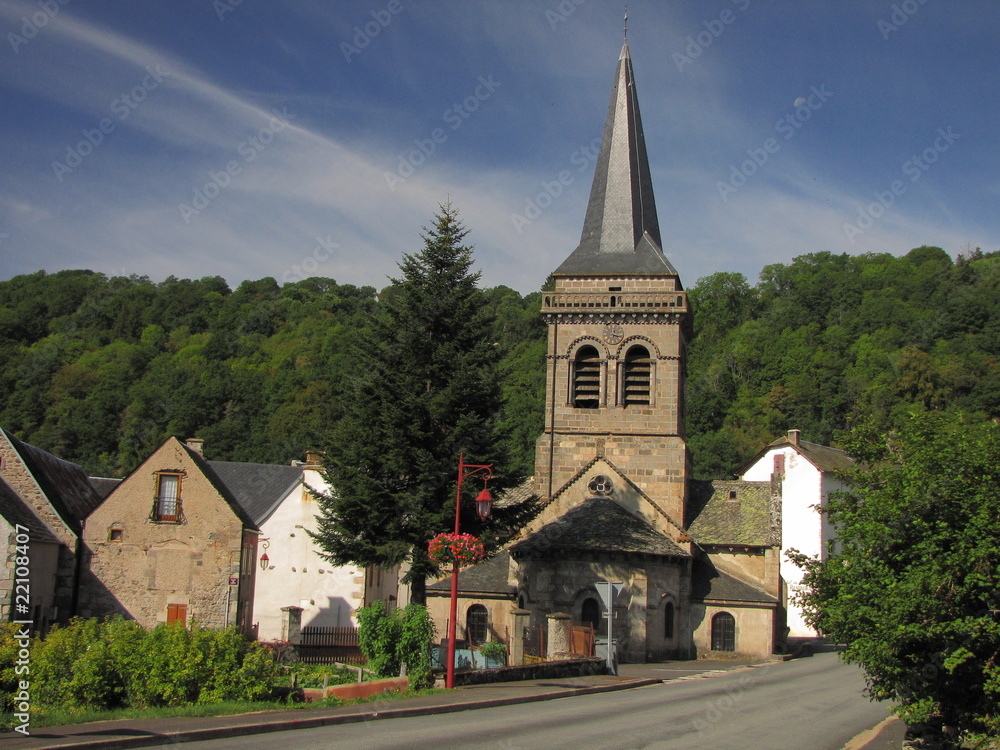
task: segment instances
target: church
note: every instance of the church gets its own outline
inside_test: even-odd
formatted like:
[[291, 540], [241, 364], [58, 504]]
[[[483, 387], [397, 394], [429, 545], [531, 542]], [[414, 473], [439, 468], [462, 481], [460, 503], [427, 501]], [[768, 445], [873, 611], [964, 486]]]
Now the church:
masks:
[[[542, 511], [500, 554], [459, 574], [459, 630], [472, 645], [493, 639], [504, 640], [526, 620], [538, 627], [554, 612], [594, 626], [598, 638], [608, 630], [597, 582], [620, 582], [623, 588], [613, 604], [613, 629], [620, 661], [635, 662], [696, 658], [709, 655], [765, 656], [785, 649], [788, 594], [781, 573], [783, 467], [776, 459], [766, 469], [755, 459], [752, 480], [697, 482], [691, 479], [691, 459], [685, 437], [685, 355], [692, 332], [692, 313], [680, 276], [663, 251], [631, 59], [627, 42], [620, 54], [579, 245], [552, 274], [552, 289], [543, 293], [541, 312], [548, 327], [545, 427], [536, 444], [535, 473], [529, 489], [541, 499]], [[447, 616], [447, 580], [428, 587], [428, 604], [441, 630]], [[800, 446], [796, 430], [795, 445], [782, 438], [782, 454]]]

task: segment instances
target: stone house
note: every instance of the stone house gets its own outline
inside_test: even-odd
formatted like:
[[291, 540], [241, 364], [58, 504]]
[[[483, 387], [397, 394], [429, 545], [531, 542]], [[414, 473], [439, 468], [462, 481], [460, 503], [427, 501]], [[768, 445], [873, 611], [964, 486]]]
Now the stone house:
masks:
[[23, 442], [0, 427], [0, 553], [5, 563], [0, 570], [0, 619], [9, 619], [16, 604], [22, 603], [15, 600], [17, 576], [19, 551], [17, 541], [18, 525], [28, 529], [29, 549], [30, 612], [13, 612], [17, 616], [31, 620], [33, 629], [45, 633], [51, 623], [64, 622], [78, 613], [78, 596], [82, 546], [81, 535], [85, 518], [101, 500], [80, 466], [60, 459], [34, 446]]
[[[190, 440], [185, 444], [171, 436], [109, 493], [88, 518], [82, 535], [88, 560], [82, 595], [87, 605], [84, 616], [121, 614], [149, 628], [162, 622], [197, 622], [210, 628], [234, 625], [249, 635], [257, 567], [257, 543], [259, 528], [247, 508], [201, 453], [201, 440]], [[244, 494], [244, 502], [251, 506], [251, 498]]]
[[789, 550], [794, 549], [812, 558], [826, 559], [835, 540], [835, 529], [824, 512], [830, 493], [844, 490], [845, 486], [837, 474], [853, 465], [852, 459], [841, 450], [802, 440], [800, 430], [793, 429], [767, 446], [740, 471], [743, 480], [754, 482], [767, 482], [775, 486], [780, 497], [780, 538], [775, 541], [780, 550], [779, 573], [782, 585], [779, 595], [787, 613], [788, 638], [810, 638], [819, 635], [805, 621], [797, 596], [800, 590], [803, 572], [786, 556]]

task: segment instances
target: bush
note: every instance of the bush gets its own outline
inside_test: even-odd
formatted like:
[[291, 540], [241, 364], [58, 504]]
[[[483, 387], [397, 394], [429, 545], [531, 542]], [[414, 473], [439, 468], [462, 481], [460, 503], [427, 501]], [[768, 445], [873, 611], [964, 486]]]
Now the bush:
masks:
[[481, 646], [480, 652], [484, 658], [490, 661], [506, 664], [506, 660], [507, 649], [506, 645], [499, 641], [489, 641]]
[[263, 647], [247, 640], [233, 628], [211, 630], [192, 624], [190, 630], [179, 623], [161, 624], [148, 632], [136, 623], [117, 617], [105, 622], [95, 620], [74, 620], [67, 627], [53, 629], [45, 641], [38, 642], [32, 653], [33, 697], [37, 704], [70, 709], [167, 706], [261, 699], [270, 693], [276, 672], [274, 661]]
[[359, 633], [359, 644], [368, 661], [368, 668], [380, 677], [393, 677], [399, 674], [401, 666], [405, 666], [412, 688], [426, 687], [432, 681], [429, 654], [430, 643], [434, 635], [434, 627], [426, 608], [422, 605], [410, 604], [402, 610], [388, 612], [384, 602], [377, 601], [358, 611]]

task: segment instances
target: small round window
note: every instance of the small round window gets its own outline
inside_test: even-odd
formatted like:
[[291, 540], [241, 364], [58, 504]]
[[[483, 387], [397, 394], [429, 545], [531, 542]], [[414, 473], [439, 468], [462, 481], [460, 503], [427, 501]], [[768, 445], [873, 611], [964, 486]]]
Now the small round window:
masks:
[[607, 496], [613, 494], [614, 488], [610, 478], [604, 475], [595, 475], [590, 481], [588, 485], [589, 489], [594, 495], [601, 496]]

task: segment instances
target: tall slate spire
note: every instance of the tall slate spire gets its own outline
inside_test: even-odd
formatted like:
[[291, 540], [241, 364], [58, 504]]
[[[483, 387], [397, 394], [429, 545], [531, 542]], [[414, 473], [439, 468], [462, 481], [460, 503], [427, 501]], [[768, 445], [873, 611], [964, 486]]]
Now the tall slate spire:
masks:
[[629, 49], [625, 42], [620, 55], [579, 247], [555, 270], [556, 275], [605, 275], [609, 274], [678, 275], [662, 252], [654, 198]]

